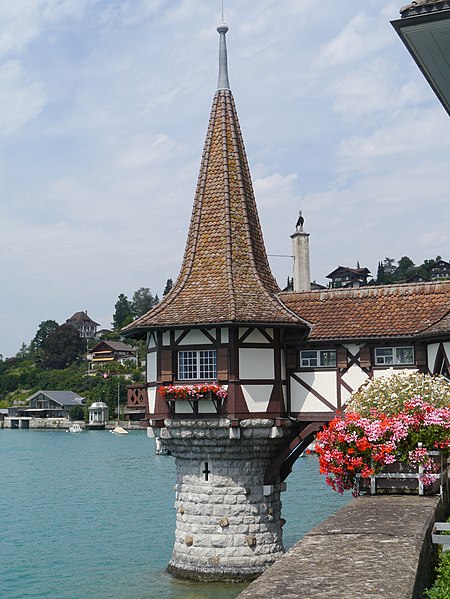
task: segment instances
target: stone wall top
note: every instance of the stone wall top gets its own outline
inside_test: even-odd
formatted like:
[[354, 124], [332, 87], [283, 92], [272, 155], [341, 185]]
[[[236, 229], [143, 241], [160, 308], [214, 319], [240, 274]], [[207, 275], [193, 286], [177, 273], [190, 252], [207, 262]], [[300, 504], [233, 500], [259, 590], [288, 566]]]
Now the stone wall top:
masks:
[[319, 599], [333, 598], [358, 599], [365, 597], [408, 599], [422, 597], [423, 588], [428, 584], [430, 569], [430, 530], [435, 519], [442, 518], [442, 503], [439, 497], [397, 496], [368, 496], [358, 498], [311, 531], [258, 579], [239, 595], [239, 599], [257, 599], [271, 597], [299, 597]]

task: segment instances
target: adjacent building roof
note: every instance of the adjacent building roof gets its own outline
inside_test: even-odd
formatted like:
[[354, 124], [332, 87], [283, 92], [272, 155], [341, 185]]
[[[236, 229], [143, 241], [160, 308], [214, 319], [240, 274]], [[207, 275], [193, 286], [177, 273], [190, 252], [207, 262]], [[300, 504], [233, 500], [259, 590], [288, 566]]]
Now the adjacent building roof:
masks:
[[370, 274], [370, 270], [366, 268], [352, 268], [344, 266], [338, 266], [336, 269], [326, 276], [326, 278], [332, 278], [343, 271], [351, 273], [358, 276], [366, 276]]
[[400, 13], [404, 19], [404, 17], [415, 16], [421, 14], [443, 10], [450, 9], [450, 2], [447, 0], [416, 0], [404, 6], [400, 9]]
[[129, 345], [123, 342], [119, 341], [112, 341], [102, 340], [93, 347], [89, 352], [94, 353], [101, 347], [107, 347], [114, 351], [121, 352], [128, 352], [132, 353], [136, 351], [136, 348]]
[[66, 323], [76, 325], [74, 326], [80, 325], [78, 326], [92, 325], [99, 326], [99, 324], [92, 320], [88, 315], [86, 311], [80, 311], [75, 313], [72, 317], [66, 320]]
[[227, 323], [289, 324], [306, 327], [305, 323], [278, 299], [277, 294], [280, 290], [271, 272], [266, 253], [253, 190], [249, 168], [233, 96], [230, 90], [226, 66], [225, 25], [220, 25], [218, 30], [221, 35], [219, 86], [214, 98], [202, 159], [186, 247], [180, 274], [170, 293], [152, 310], [124, 329], [127, 334], [140, 329], [178, 325], [190, 326]]
[[46, 390], [39, 390], [26, 399], [27, 402], [42, 394], [53, 400], [63, 406], [73, 406], [80, 405], [85, 399], [72, 391]]
[[425, 283], [367, 287], [355, 289], [338, 289], [297, 293], [281, 293], [279, 297], [287, 306], [313, 325], [308, 340], [334, 340], [380, 338], [413, 337], [424, 331], [438, 331], [440, 327], [447, 327], [450, 323], [450, 282], [429, 282]]

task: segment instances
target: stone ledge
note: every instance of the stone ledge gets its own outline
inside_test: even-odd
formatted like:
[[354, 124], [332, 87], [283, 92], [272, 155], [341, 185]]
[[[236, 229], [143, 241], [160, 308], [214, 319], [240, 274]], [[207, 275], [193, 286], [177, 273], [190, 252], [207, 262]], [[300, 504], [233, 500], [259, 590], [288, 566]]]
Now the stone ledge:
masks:
[[375, 496], [358, 498], [311, 531], [244, 591], [239, 595], [239, 599], [255, 599], [273, 597], [284, 599], [299, 597], [306, 599], [361, 599], [365, 597], [376, 597], [380, 599], [409, 599], [421, 597], [424, 586], [428, 583], [430, 568], [430, 531], [434, 520], [443, 517], [442, 503], [438, 497], [398, 496]]

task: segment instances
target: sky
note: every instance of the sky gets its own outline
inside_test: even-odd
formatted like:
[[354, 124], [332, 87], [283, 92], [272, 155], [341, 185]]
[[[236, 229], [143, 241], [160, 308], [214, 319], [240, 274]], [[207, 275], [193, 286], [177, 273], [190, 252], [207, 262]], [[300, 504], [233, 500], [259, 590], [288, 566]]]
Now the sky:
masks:
[[[146, 286], [161, 296], [168, 277], [175, 280], [180, 269], [210, 110], [217, 83], [220, 0], [16, 0], [0, 3], [0, 271], [0, 354], [9, 358], [33, 338], [40, 323], [51, 318], [61, 324], [76, 311], [85, 310], [103, 328], [109, 328], [118, 296]], [[311, 279], [326, 285], [326, 276], [339, 265], [368, 267], [375, 277], [379, 260], [409, 256], [416, 264], [438, 255], [450, 259], [449, 202], [450, 120], [390, 24], [398, 16], [402, 1], [225, 0], [230, 81], [246, 146], [266, 247], [273, 272], [282, 288], [292, 272], [291, 238], [300, 208], [310, 235]]]

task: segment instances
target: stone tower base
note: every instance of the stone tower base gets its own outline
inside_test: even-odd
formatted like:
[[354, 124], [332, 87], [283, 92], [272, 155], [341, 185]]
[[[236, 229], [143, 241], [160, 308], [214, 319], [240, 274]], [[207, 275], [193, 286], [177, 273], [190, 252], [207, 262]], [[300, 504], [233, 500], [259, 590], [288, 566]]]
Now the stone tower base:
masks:
[[175, 507], [177, 512], [175, 542], [169, 570], [182, 577], [204, 581], [245, 581], [255, 579], [283, 553], [280, 484], [264, 486], [264, 474], [269, 464], [289, 440], [290, 427], [275, 427], [272, 419], [242, 420], [239, 428], [231, 428], [229, 419], [212, 420], [166, 420], [161, 435], [169, 451], [176, 459], [177, 478]]

